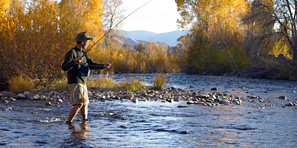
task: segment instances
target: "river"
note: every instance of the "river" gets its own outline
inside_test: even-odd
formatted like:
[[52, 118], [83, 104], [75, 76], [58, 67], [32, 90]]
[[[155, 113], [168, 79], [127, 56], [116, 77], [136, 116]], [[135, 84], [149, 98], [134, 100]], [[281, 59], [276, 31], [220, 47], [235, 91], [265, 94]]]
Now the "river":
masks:
[[[297, 101], [297, 81], [251, 79], [234, 77], [216, 76], [209, 76], [187, 75], [178, 73], [176, 74], [168, 74], [169, 80], [168, 87], [174, 87], [195, 90], [211, 91], [210, 88], [217, 88], [219, 92], [224, 92], [231, 93], [245, 97], [251, 95], [259, 96], [267, 100], [274, 101], [270, 104], [257, 104], [245, 102], [240, 105], [217, 106], [211, 107], [199, 105], [190, 105], [184, 108], [178, 108], [177, 105], [187, 105], [184, 101], [171, 103], [158, 101], [152, 101], [140, 102], [136, 104], [128, 100], [108, 101], [90, 100], [89, 113], [90, 121], [86, 123], [80, 122], [81, 118], [79, 114], [75, 120], [72, 129], [63, 123], [66, 119], [71, 106], [66, 103], [61, 104], [59, 107], [53, 106], [46, 106], [41, 101], [35, 101], [23, 100], [10, 104], [11, 110], [4, 110], [5, 105], [1, 104], [0, 126], [0, 146], [7, 147], [296, 147], [297, 143], [297, 106], [282, 107], [287, 101], [276, 99], [280, 96], [285, 96], [291, 101]], [[115, 74], [113, 77], [114, 80], [131, 77], [145, 77], [146, 85], [151, 85], [154, 74], [123, 74], [119, 75]]]

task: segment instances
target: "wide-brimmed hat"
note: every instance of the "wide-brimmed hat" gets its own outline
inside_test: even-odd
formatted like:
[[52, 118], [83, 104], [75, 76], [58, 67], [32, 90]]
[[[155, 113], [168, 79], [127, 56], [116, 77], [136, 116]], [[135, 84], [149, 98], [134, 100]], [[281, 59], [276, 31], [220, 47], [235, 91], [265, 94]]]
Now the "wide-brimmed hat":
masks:
[[89, 37], [88, 38], [88, 33], [86, 32], [80, 32], [82, 33], [78, 33], [76, 37], [73, 41], [75, 42], [79, 41], [92, 40], [94, 39]]

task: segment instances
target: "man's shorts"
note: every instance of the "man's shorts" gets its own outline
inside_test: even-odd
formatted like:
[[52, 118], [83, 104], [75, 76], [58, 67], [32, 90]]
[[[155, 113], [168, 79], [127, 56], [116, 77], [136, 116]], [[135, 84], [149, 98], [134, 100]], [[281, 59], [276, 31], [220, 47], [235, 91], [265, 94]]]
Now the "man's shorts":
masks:
[[71, 101], [71, 105], [73, 106], [77, 104], [81, 104], [85, 105], [89, 104], [88, 92], [86, 84], [69, 84], [69, 89]]

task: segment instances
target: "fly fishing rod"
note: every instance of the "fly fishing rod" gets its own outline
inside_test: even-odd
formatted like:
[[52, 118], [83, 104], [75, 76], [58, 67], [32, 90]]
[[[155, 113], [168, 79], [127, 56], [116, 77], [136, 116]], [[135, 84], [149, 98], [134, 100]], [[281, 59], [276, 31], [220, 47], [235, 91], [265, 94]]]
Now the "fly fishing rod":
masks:
[[[115, 25], [108, 30], [105, 34], [98, 39], [98, 41], [97, 41], [85, 52], [87, 53], [101, 40], [109, 33], [121, 23], [130, 16], [137, 11], [152, 1], [154, 0], [151, 0], [141, 6], [139, 7], [128, 15], [121, 20]], [[81, 56], [83, 57], [86, 55]]]

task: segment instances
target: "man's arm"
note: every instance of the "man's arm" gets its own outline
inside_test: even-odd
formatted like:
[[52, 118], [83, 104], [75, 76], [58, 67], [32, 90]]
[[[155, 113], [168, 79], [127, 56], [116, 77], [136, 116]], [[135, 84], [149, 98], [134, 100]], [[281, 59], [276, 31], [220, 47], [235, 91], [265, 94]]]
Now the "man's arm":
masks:
[[65, 56], [64, 61], [62, 64], [62, 70], [67, 71], [73, 67], [74, 67], [75, 63], [73, 59], [73, 52], [72, 51], [68, 51]]
[[87, 58], [87, 62], [91, 70], [92, 69], [100, 69], [109, 68], [111, 64], [109, 63], [101, 64], [94, 62], [85, 52], [85, 57]]

